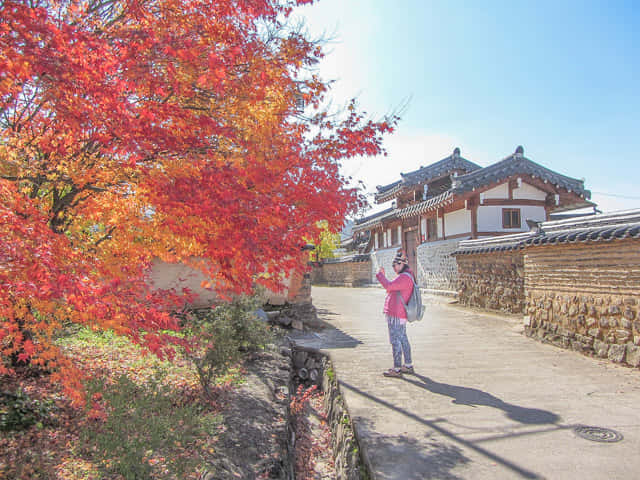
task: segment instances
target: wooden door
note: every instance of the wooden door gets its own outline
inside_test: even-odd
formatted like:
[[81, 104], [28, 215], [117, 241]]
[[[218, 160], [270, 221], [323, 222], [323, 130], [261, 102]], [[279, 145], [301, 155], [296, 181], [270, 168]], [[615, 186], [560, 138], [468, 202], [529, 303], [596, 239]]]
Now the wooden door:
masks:
[[409, 265], [412, 270], [417, 277], [417, 230], [413, 230], [411, 231], [405, 232], [405, 252], [409, 261]]

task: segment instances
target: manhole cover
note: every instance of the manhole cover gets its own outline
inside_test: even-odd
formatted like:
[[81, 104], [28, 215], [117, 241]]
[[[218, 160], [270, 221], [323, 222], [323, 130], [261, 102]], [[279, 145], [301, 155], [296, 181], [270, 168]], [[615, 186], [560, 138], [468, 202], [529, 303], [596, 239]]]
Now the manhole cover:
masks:
[[588, 426], [577, 426], [574, 430], [577, 435], [585, 439], [592, 441], [599, 442], [612, 443], [621, 441], [623, 439], [623, 435], [613, 430], [598, 427]]

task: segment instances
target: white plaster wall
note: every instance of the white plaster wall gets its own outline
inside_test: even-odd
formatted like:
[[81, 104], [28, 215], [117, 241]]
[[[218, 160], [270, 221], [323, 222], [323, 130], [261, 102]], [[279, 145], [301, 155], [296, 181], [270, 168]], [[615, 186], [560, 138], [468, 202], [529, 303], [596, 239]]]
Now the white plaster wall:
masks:
[[481, 193], [482, 197], [486, 199], [508, 199], [508, 183], [505, 183]]
[[535, 187], [523, 182], [520, 187], [513, 190], [513, 199], [525, 199], [540, 200], [545, 201], [547, 193]]
[[445, 234], [448, 236], [471, 232], [471, 211], [465, 209], [461, 209], [456, 211], [444, 214]]
[[[191, 303], [191, 307], [202, 308], [209, 307], [215, 304], [218, 299], [216, 292], [211, 288], [202, 288], [202, 282], [211, 280], [200, 271], [181, 263], [169, 263], [156, 258], [152, 263], [148, 281], [153, 290], [162, 289], [174, 289], [179, 292], [186, 288], [197, 294], [197, 298]], [[265, 300], [274, 305], [282, 305], [287, 301], [289, 289], [291, 282], [290, 276], [283, 280], [284, 290], [281, 292], [275, 292], [267, 291]]]
[[438, 216], [437, 219], [437, 236], [438, 238], [442, 238], [443, 236], [443, 230], [442, 217]]
[[[483, 232], [510, 232], [525, 231], [529, 230], [526, 220], [528, 219], [536, 221], [546, 221], [546, 216], [544, 207], [540, 206], [530, 206], [511, 205], [507, 206], [478, 206], [478, 231]], [[514, 229], [504, 229], [502, 226], [502, 208], [519, 208], [521, 211], [521, 226], [520, 230]]]
[[371, 279], [371, 283], [377, 283], [376, 275], [380, 267], [384, 267], [387, 278], [395, 278], [395, 274], [392, 267], [392, 263], [397, 252], [397, 248], [389, 248], [385, 249], [381, 249], [371, 252], [371, 268], [372, 266]]

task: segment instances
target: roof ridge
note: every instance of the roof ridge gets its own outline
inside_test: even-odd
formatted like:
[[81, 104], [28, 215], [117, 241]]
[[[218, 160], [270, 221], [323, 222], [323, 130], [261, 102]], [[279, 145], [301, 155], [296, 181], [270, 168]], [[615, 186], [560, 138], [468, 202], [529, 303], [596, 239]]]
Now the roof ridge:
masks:
[[640, 223], [640, 209], [629, 209], [620, 211], [601, 214], [595, 214], [585, 217], [578, 217], [566, 219], [549, 221], [540, 223], [541, 228], [550, 231], [561, 230], [561, 227], [568, 227], [573, 226], [574, 228], [580, 225], [584, 228], [590, 225], [597, 226], [617, 219], [621, 221], [608, 224], [610, 225], [628, 223], [623, 220], [637, 218]]

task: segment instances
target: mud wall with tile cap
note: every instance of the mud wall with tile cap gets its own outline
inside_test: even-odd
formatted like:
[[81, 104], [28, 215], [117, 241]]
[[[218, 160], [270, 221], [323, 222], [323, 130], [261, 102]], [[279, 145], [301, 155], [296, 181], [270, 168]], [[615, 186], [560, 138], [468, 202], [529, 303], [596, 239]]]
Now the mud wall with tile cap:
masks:
[[512, 313], [522, 313], [525, 304], [523, 255], [521, 250], [461, 255], [456, 256], [458, 271], [458, 300], [462, 305]]
[[637, 367], [640, 363], [640, 239], [630, 238], [588, 243], [573, 243], [528, 247], [524, 249], [525, 331], [529, 336], [554, 345]]

